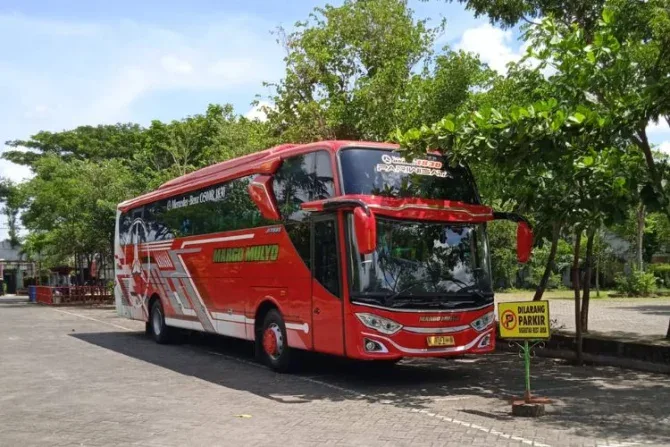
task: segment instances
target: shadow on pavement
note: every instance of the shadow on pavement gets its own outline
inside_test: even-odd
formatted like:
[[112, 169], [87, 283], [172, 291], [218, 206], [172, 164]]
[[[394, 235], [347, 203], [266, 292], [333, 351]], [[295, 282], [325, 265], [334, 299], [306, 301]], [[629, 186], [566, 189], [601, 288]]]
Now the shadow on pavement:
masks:
[[[277, 374], [253, 363], [253, 347], [251, 343], [239, 340], [202, 334], [192, 334], [179, 346], [158, 346], [141, 333], [78, 333], [69, 335], [85, 342], [186, 375], [226, 387], [244, 391], [278, 402], [294, 405], [317, 400], [341, 401], [358, 400], [389, 404], [408, 409], [426, 409], [433, 412], [458, 411], [498, 421], [511, 420], [508, 398], [523, 393], [523, 373], [521, 360], [514, 354], [500, 354], [463, 360], [409, 360], [392, 367], [383, 367], [326, 356], [304, 353], [301, 357], [301, 369], [295, 374], [307, 380], [298, 380], [290, 375]], [[535, 358], [533, 366], [532, 388], [540, 395], [556, 400], [557, 405], [551, 414], [532, 422], [534, 428], [569, 430], [572, 434], [599, 438], [636, 439], [665, 443], [670, 440], [670, 427], [667, 419], [670, 412], [670, 377], [606, 367], [573, 367], [554, 360]]]
[[646, 304], [642, 305], [638, 305], [621, 307], [617, 307], [617, 309], [629, 311], [634, 311], [639, 312], [650, 315], [670, 316], [670, 305], [657, 305]]

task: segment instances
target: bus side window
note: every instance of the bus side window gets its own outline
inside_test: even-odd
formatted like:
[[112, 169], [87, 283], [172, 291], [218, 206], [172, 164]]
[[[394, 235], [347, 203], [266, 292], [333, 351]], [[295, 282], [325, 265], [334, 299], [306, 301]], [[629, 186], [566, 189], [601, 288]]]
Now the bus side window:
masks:
[[275, 174], [273, 182], [273, 189], [278, 206], [283, 219], [291, 221], [303, 221], [308, 214], [302, 210], [299, 205], [305, 202], [330, 198], [334, 192], [334, 185], [331, 155], [326, 151], [317, 151], [288, 158], [284, 160], [281, 166]]
[[315, 175], [312, 193], [310, 199], [311, 200], [321, 200], [329, 198], [334, 195], [334, 183], [332, 165], [332, 161], [330, 153], [325, 151], [320, 151], [316, 153], [316, 158]]

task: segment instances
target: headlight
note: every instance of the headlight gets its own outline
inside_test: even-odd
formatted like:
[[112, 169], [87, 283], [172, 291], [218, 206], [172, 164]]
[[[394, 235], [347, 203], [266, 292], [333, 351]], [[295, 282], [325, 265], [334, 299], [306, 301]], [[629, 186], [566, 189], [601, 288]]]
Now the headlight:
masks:
[[403, 327], [398, 323], [389, 319], [372, 314], [366, 313], [356, 313], [357, 318], [367, 327], [378, 331], [382, 333], [391, 335], [399, 331]]
[[495, 316], [494, 312], [490, 312], [473, 321], [471, 325], [476, 331], [481, 331], [488, 327], [494, 320]]

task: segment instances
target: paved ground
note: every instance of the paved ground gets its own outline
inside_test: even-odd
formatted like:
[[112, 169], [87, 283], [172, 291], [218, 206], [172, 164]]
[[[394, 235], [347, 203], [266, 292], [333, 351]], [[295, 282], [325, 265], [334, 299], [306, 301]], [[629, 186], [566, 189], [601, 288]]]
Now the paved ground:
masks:
[[[631, 336], [640, 335], [665, 337], [670, 317], [670, 298], [664, 297], [662, 298], [617, 298], [595, 299], [590, 301], [589, 324], [590, 330], [614, 335]], [[550, 299], [550, 316], [557, 327], [574, 331], [574, 301], [566, 299]], [[521, 298], [521, 300], [532, 299], [532, 292], [526, 292], [526, 296], [517, 294], [511, 298], [506, 294], [499, 294], [496, 298], [497, 302]]]
[[303, 370], [297, 375], [278, 375], [254, 363], [248, 343], [216, 337], [192, 337], [181, 345], [159, 346], [143, 336], [141, 324], [117, 318], [112, 310], [40, 307], [17, 300], [0, 300], [0, 446], [123, 445], [162, 446], [206, 445], [358, 445], [521, 446], [525, 445], [578, 446], [670, 445], [670, 377], [610, 368], [575, 368], [545, 359], [536, 359], [533, 370], [533, 383], [537, 391], [556, 400], [550, 415], [538, 420], [511, 419], [505, 397], [519, 393], [522, 386], [520, 360], [516, 356], [503, 354], [458, 361], [410, 361], [388, 370], [323, 357], [307, 356]]

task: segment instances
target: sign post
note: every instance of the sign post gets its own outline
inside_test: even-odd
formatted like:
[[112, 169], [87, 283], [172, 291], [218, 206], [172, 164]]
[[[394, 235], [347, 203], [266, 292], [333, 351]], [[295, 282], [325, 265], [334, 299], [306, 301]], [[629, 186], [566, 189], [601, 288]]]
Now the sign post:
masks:
[[507, 302], [498, 304], [500, 338], [510, 339], [510, 345], [515, 344], [520, 348], [520, 355], [524, 360], [525, 382], [525, 389], [523, 401], [513, 401], [513, 414], [527, 416], [538, 416], [544, 413], [544, 403], [550, 403], [549, 399], [533, 397], [531, 393], [530, 376], [530, 361], [535, 347], [544, 344], [544, 340], [549, 339], [550, 335], [549, 302], [545, 301], [526, 301], [522, 302]]

